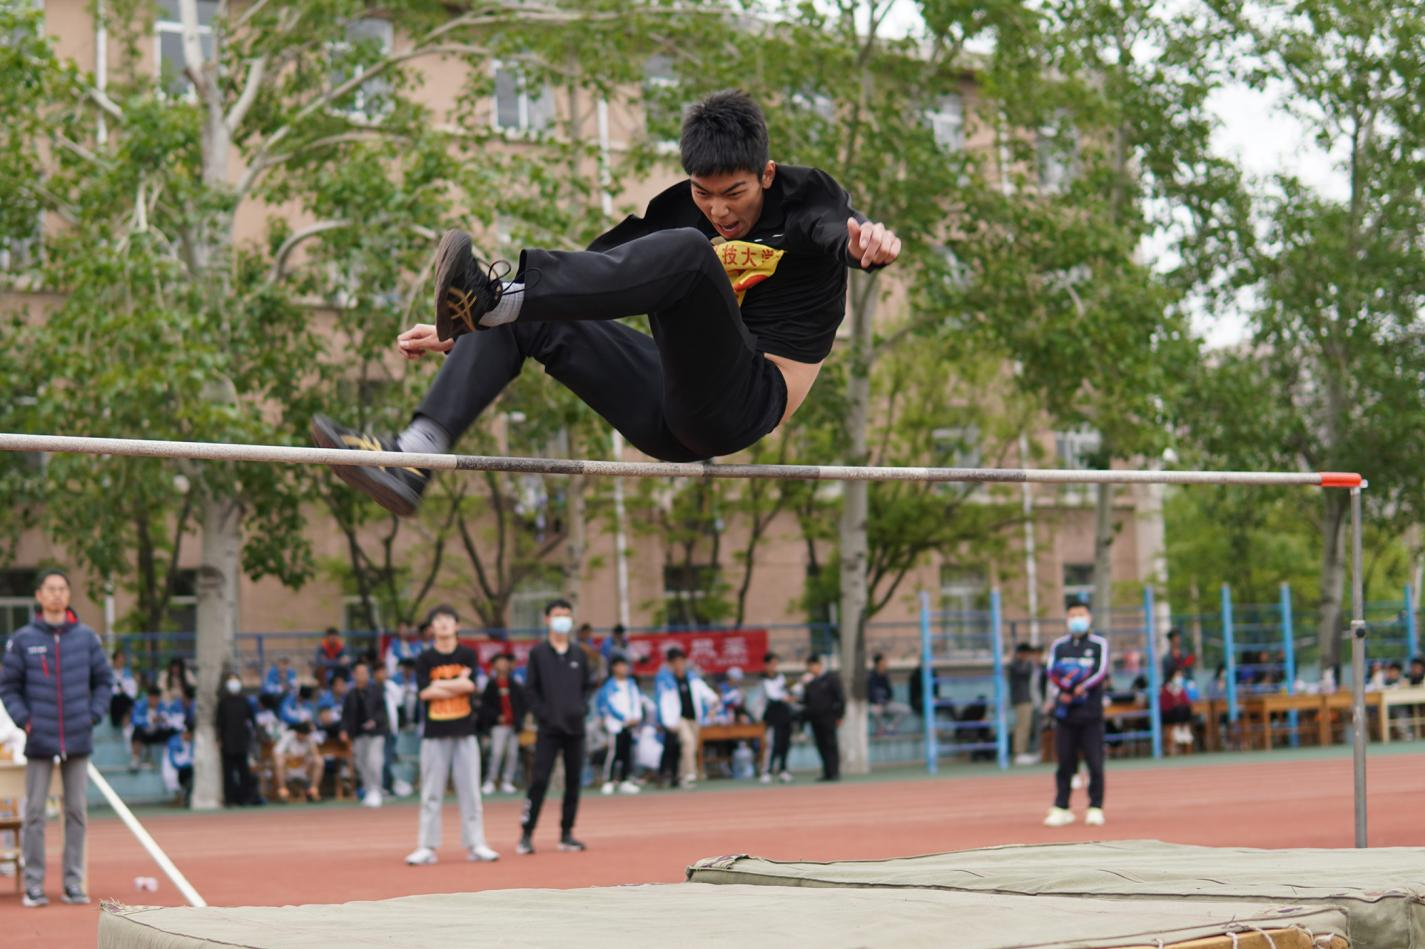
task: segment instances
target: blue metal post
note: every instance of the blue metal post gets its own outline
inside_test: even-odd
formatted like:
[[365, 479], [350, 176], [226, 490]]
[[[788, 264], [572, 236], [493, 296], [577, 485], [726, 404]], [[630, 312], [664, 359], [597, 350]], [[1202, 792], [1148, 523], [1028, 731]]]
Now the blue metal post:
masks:
[[1163, 757], [1162, 738], [1162, 727], [1160, 711], [1161, 670], [1157, 657], [1154, 598], [1154, 592], [1151, 584], [1144, 587], [1143, 602], [1149, 689], [1148, 702], [1150, 717], [1151, 743], [1153, 758]]
[[1225, 660], [1226, 688], [1228, 707], [1228, 720], [1235, 724], [1238, 720], [1236, 669], [1237, 663], [1234, 640], [1233, 621], [1233, 607], [1230, 586], [1224, 582], [1221, 589], [1221, 605]]
[[[1284, 673], [1288, 694], [1295, 694], [1296, 670], [1296, 660], [1294, 648], [1294, 626], [1292, 597], [1289, 583], [1282, 582], [1280, 592], [1280, 607], [1282, 630], [1284, 665]], [[1288, 712], [1288, 720], [1290, 731], [1289, 742], [1292, 747], [1299, 747], [1298, 722], [1298, 712], [1294, 709]]]
[[1417, 618], [1415, 610], [1413, 586], [1407, 584], [1404, 589], [1405, 626], [1406, 630], [1408, 653], [1407, 659], [1412, 659], [1419, 654], [1419, 642]]
[[923, 717], [925, 733], [925, 750], [927, 773], [936, 774], [938, 769], [937, 725], [935, 715], [935, 704], [933, 685], [930, 603], [930, 594], [922, 590], [920, 597], [921, 673]]
[[1002, 625], [1002, 615], [1001, 596], [999, 589], [994, 588], [990, 596], [993, 661], [995, 714], [996, 718], [996, 751], [998, 764], [1001, 769], [1007, 769], [1009, 765], [1009, 749], [1007, 723], [1007, 700], [1004, 667], [1004, 641]]

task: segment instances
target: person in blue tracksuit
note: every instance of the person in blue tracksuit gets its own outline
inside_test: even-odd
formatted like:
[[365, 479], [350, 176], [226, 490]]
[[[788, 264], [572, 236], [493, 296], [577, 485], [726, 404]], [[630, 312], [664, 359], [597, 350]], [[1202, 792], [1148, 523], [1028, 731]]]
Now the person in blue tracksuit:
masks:
[[1068, 809], [1073, 775], [1082, 756], [1089, 770], [1089, 807], [1085, 821], [1093, 827], [1104, 824], [1104, 688], [1109, 672], [1109, 647], [1106, 639], [1092, 631], [1092, 612], [1086, 603], [1071, 604], [1065, 615], [1069, 633], [1053, 643], [1049, 650], [1048, 665], [1057, 762], [1055, 803], [1045, 820], [1046, 826], [1063, 826], [1076, 819]]
[[99, 636], [70, 610], [71, 588], [67, 577], [60, 569], [40, 572], [36, 593], [37, 608], [34, 620], [10, 636], [0, 669], [0, 700], [17, 726], [26, 730], [26, 794], [22, 830], [24, 865], [24, 907], [46, 906], [44, 837], [45, 805], [55, 761], [61, 772], [65, 821], [62, 899], [68, 903], [89, 903], [84, 887], [87, 767], [93, 747], [92, 730], [107, 712], [113, 688], [112, 671]]
[[296, 670], [291, 667], [289, 656], [284, 655], [278, 657], [275, 664], [270, 667], [266, 672], [262, 686], [262, 693], [283, 696], [294, 694], [298, 689], [298, 678]]
[[597, 692], [596, 707], [598, 716], [610, 738], [610, 747], [605, 761], [603, 794], [612, 794], [616, 789], [627, 794], [637, 793], [642, 789], [631, 780], [633, 764], [633, 741], [642, 722], [643, 698], [636, 679], [629, 675], [629, 658], [621, 653], [614, 653], [610, 665], [610, 676]]

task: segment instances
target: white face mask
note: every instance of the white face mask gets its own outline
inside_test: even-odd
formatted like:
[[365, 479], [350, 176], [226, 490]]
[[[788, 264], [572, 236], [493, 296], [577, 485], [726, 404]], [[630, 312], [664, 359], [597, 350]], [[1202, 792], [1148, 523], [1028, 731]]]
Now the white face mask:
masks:
[[235, 695], [240, 693], [242, 689], [241, 680], [235, 679], [228, 679], [225, 684], [226, 691], [230, 694]]
[[567, 635], [573, 630], [573, 621], [572, 617], [566, 616], [558, 616], [550, 618], [549, 627], [552, 632], [562, 635]]

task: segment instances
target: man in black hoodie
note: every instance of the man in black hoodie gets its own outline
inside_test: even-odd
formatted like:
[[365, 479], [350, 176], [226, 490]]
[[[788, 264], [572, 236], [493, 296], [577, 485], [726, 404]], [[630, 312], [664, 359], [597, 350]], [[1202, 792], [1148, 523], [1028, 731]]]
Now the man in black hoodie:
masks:
[[254, 798], [252, 774], [249, 764], [249, 754], [252, 738], [256, 731], [255, 712], [243, 694], [242, 683], [236, 673], [229, 673], [224, 680], [224, 690], [219, 699], [216, 715], [216, 723], [223, 767], [225, 804], [230, 807], [255, 803]]
[[[873, 270], [896, 261], [902, 243], [891, 230], [860, 215], [842, 186], [820, 169], [778, 164], [771, 159], [767, 126], [758, 104], [741, 92], [714, 92], [687, 110], [679, 148], [688, 178], [653, 198], [643, 218], [632, 216], [579, 252], [525, 249], [512, 279], [473, 258], [471, 235], [451, 230], [435, 251], [435, 325], [420, 324], [398, 337], [397, 348], [409, 360], [434, 352], [451, 354], [407, 429], [393, 439], [364, 434], [319, 416], [311, 423], [314, 442], [328, 448], [444, 453], [519, 373], [526, 358], [535, 360], [645, 453], [666, 461], [695, 461], [734, 453], [753, 445], [789, 419], [804, 401], [830, 351], [845, 313], [849, 269]], [[334, 472], [399, 516], [415, 512], [430, 473], [417, 467], [365, 468], [336, 466]], [[648, 314], [651, 336], [616, 320]]]
[[524, 808], [518, 854], [533, 854], [532, 838], [556, 759], [562, 756], [564, 767], [564, 794], [559, 849], [580, 852], [587, 848], [572, 835], [577, 812], [584, 759], [587, 698], [594, 688], [594, 678], [586, 652], [570, 639], [573, 628], [572, 605], [565, 599], [555, 599], [545, 606], [548, 638], [534, 647], [529, 654], [526, 675], [526, 695], [538, 726], [533, 773]]
[[839, 751], [837, 731], [845, 711], [845, 696], [839, 677], [833, 672], [826, 670], [821, 655], [812, 655], [807, 662], [807, 671], [803, 684], [804, 715], [811, 726], [823, 768], [822, 781], [839, 781]]

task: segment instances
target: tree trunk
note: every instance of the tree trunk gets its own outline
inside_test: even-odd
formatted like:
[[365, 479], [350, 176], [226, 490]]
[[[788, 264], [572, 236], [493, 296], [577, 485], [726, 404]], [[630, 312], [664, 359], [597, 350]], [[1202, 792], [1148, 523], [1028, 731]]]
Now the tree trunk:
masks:
[[232, 658], [234, 635], [237, 630], [241, 552], [241, 509], [238, 503], [229, 499], [209, 497], [203, 502], [202, 560], [197, 575], [197, 616], [196, 671], [197, 689], [195, 709], [193, 810], [218, 809], [223, 803], [220, 750], [217, 739], [215, 717], [221, 679]]
[[[845, 482], [839, 529], [840, 569], [840, 672], [846, 692], [846, 713], [841, 727], [842, 771], [848, 774], [869, 773], [867, 710], [865, 625], [869, 593], [867, 583], [869, 498], [867, 481]], [[847, 394], [849, 443], [846, 464], [861, 465], [866, 463], [870, 414], [870, 378], [872, 358], [872, 323], [876, 300], [865, 274], [851, 274], [851, 317], [850, 371]]]
[[[1342, 611], [1346, 574], [1345, 539], [1344, 527], [1349, 499], [1349, 492], [1341, 491], [1323, 492], [1322, 548], [1323, 554], [1320, 580], [1321, 594], [1318, 633], [1322, 671], [1336, 668], [1339, 661], [1339, 647], [1342, 631]], [[1336, 681], [1343, 682], [1338, 673]]]
[[1096, 488], [1095, 530], [1094, 539], [1094, 601], [1093, 606], [1096, 622], [1102, 631], [1109, 630], [1111, 623], [1112, 589], [1111, 554], [1114, 537], [1113, 510], [1113, 485], [1101, 483]]

